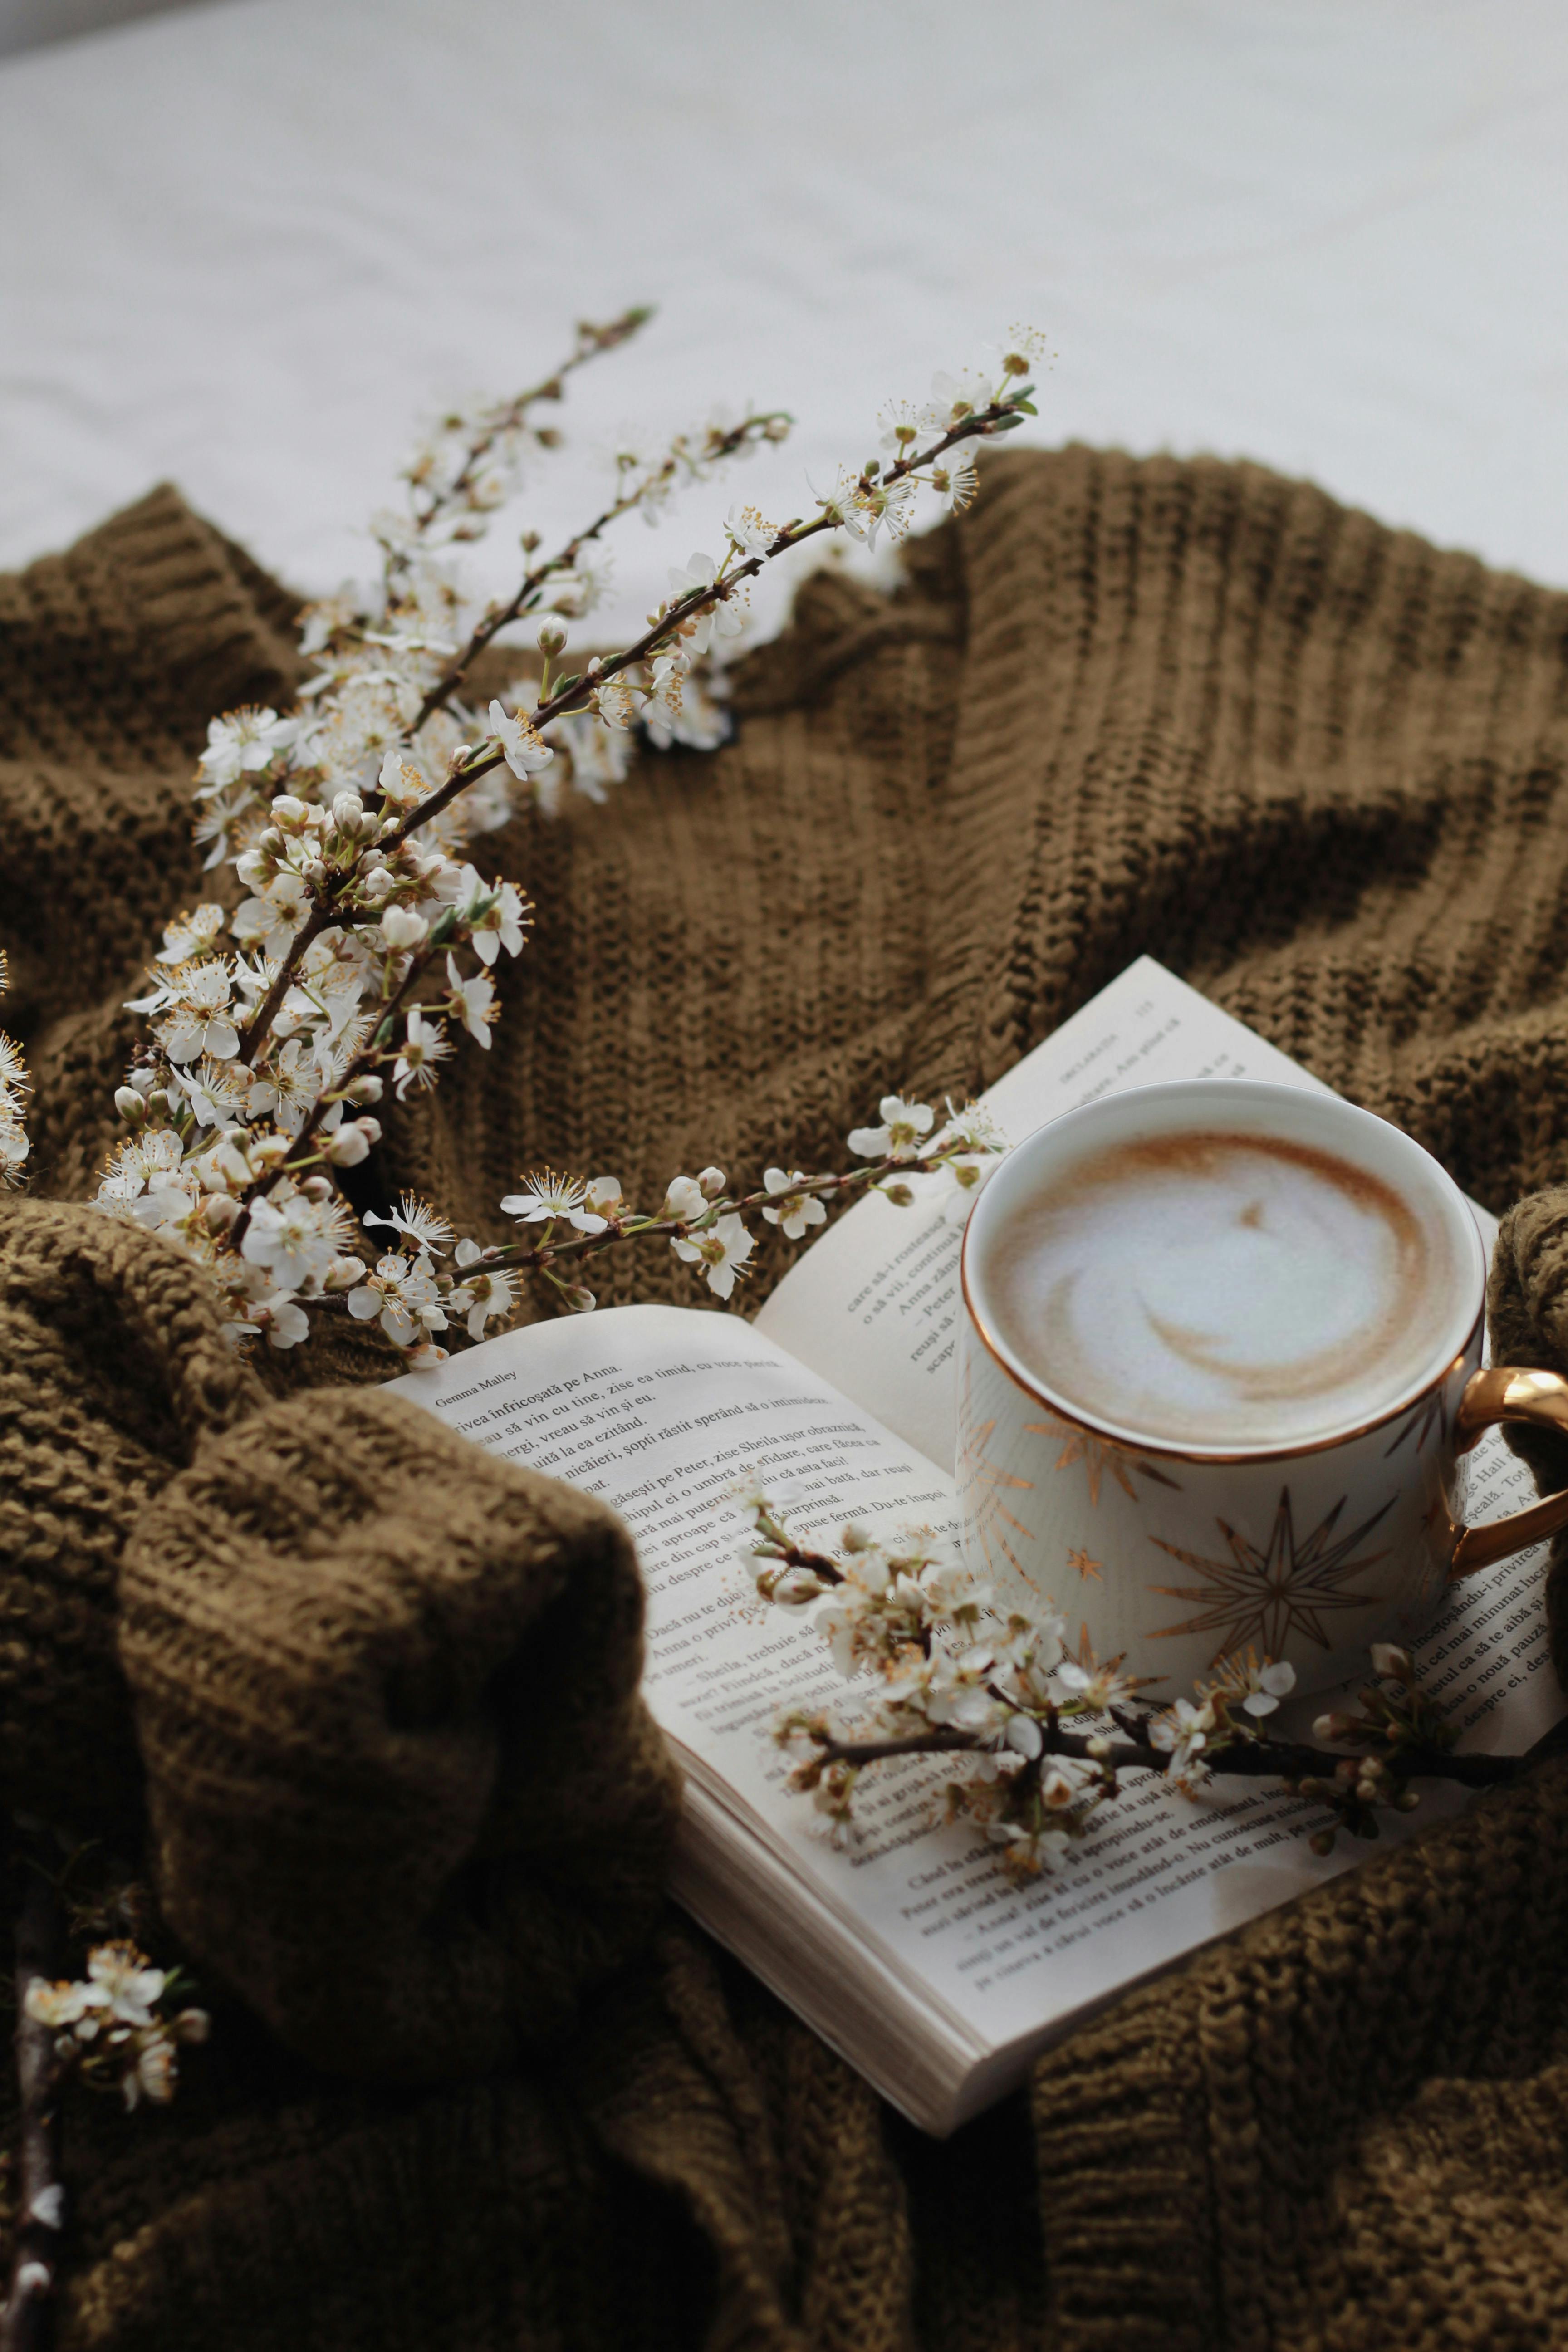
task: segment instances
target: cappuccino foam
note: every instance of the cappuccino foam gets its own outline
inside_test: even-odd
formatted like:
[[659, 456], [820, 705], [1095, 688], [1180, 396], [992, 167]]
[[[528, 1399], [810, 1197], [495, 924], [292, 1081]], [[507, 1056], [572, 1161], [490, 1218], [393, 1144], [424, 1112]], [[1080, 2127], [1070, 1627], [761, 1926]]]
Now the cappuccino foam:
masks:
[[1108, 1148], [1068, 1167], [1016, 1206], [988, 1253], [984, 1294], [1001, 1339], [1058, 1394], [1089, 1415], [1156, 1438], [1210, 1446], [1287, 1445], [1373, 1420], [1426, 1372], [1449, 1318], [1459, 1272], [1447, 1230], [1435, 1209], [1425, 1214], [1389, 1184], [1333, 1153], [1267, 1136], [1209, 1131], [1171, 1133]]

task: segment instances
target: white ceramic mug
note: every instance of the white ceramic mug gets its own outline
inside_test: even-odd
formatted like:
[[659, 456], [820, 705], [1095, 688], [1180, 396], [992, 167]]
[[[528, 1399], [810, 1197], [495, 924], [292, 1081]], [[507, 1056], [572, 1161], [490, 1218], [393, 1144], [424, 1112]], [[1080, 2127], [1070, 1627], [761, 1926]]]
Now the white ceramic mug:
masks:
[[[963, 1245], [957, 1465], [965, 1559], [1005, 1590], [1015, 1578], [1082, 1627], [1096, 1655], [1158, 1683], [1152, 1696], [1184, 1694], [1225, 1655], [1289, 1661], [1304, 1691], [1326, 1686], [1363, 1667], [1371, 1642], [1417, 1638], [1449, 1582], [1568, 1525], [1568, 1491], [1476, 1528], [1463, 1524], [1463, 1457], [1489, 1425], [1511, 1420], [1568, 1431], [1568, 1383], [1549, 1371], [1481, 1368], [1486, 1261], [1469, 1204], [1436, 1160], [1400, 1129], [1331, 1096], [1249, 1081], [1199, 1080], [1123, 1092], [1071, 1112], [1019, 1143], [992, 1178], [970, 1217]], [[1442, 1221], [1460, 1278], [1429, 1359], [1357, 1425], [1295, 1444], [1176, 1444], [1085, 1412], [1018, 1358], [1004, 1336], [994, 1307], [996, 1244], [1014, 1218], [1058, 1171], [1100, 1150], [1194, 1129], [1276, 1139], [1347, 1160]]]

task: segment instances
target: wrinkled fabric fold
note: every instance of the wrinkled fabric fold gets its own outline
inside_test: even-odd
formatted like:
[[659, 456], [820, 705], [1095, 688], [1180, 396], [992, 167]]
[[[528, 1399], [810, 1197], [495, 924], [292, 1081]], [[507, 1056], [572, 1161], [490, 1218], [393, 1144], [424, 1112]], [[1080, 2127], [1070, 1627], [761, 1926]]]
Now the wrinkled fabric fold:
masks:
[[137, 1521], [121, 1575], [120, 1643], [147, 1780], [155, 1882], [167, 1919], [196, 1959], [241, 1993], [286, 2044], [331, 2070], [413, 2083], [489, 2070], [572, 2023], [583, 1996], [646, 1943], [656, 1916], [679, 1803], [678, 1778], [640, 1696], [643, 1599], [630, 1538], [592, 1498], [480, 1452], [411, 1404], [372, 1391], [319, 1391], [277, 1402], [205, 1443]]

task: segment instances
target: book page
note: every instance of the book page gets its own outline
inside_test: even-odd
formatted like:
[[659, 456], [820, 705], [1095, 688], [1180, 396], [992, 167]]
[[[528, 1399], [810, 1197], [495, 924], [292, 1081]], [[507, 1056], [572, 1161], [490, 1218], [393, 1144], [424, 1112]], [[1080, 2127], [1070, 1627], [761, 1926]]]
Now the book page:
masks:
[[[954, 1361], [961, 1302], [959, 1281], [960, 1229], [946, 1223], [940, 1206], [900, 1209], [873, 1192], [832, 1224], [787, 1273], [756, 1318], [757, 1327], [800, 1360], [823, 1373], [889, 1427], [951, 1473], [955, 1447]], [[1248, 1078], [1329, 1093], [1331, 1089], [1147, 956], [1138, 960], [981, 1097], [1014, 1144], [1047, 1122], [1100, 1097], [1146, 1085], [1205, 1077]]]
[[[911, 1523], [951, 1531], [952, 1485], [921, 1455], [739, 1318], [646, 1306], [512, 1332], [389, 1387], [493, 1451], [603, 1496], [636, 1534], [648, 1596], [647, 1692], [654, 1713], [693, 1768], [846, 1925], [966, 2027], [978, 2054], [1035, 2033], [1375, 1852], [1344, 1838], [1331, 1859], [1313, 1857], [1306, 1843], [1313, 1809], [1264, 1785], [1215, 1783], [1196, 1804], [1173, 1794], [1159, 1776], [1133, 1776], [1062, 1873], [1016, 1890], [972, 1825], [942, 1826], [932, 1817], [940, 1764], [887, 1765], [867, 1780], [860, 1834], [841, 1851], [831, 1845], [809, 1801], [789, 1795], [768, 1729], [785, 1700], [845, 1707], [857, 1695], [835, 1672], [821, 1637], [798, 1617], [758, 1602], [722, 1500], [737, 1476], [753, 1468], [794, 1497], [792, 1516], [826, 1543], [850, 1516], [886, 1530]], [[1474, 1738], [1486, 1747], [1525, 1745], [1557, 1698], [1545, 1657], [1538, 1559], [1496, 1566], [1461, 1587], [1428, 1643]], [[1458, 1801], [1439, 1790], [1388, 1832], [1400, 1836]], [[1297, 1737], [1334, 1695], [1295, 1704]]]

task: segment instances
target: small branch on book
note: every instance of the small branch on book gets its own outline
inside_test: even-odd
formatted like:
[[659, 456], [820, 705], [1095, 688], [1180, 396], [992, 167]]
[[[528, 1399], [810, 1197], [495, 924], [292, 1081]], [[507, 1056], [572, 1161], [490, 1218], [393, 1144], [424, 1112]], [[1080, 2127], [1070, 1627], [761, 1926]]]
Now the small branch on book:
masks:
[[850, 1525], [836, 1557], [800, 1540], [783, 1506], [754, 1475], [731, 1489], [730, 1501], [748, 1527], [750, 1559], [760, 1595], [784, 1609], [810, 1607], [841, 1674], [880, 1684], [877, 1697], [853, 1734], [820, 1709], [785, 1708], [773, 1737], [792, 1758], [791, 1790], [810, 1796], [840, 1832], [850, 1824], [859, 1775], [889, 1759], [935, 1755], [969, 1759], [973, 1771], [946, 1788], [947, 1813], [974, 1819], [1015, 1878], [1058, 1866], [1128, 1771], [1156, 1771], [1187, 1797], [1206, 1779], [1274, 1780], [1328, 1813], [1309, 1842], [1325, 1854], [1341, 1829], [1363, 1838], [1378, 1835], [1380, 1811], [1409, 1811], [1420, 1801], [1413, 1782], [1437, 1779], [1477, 1790], [1506, 1784], [1521, 1769], [1520, 1757], [1455, 1754], [1457, 1730], [1438, 1701], [1421, 1689], [1408, 1652], [1375, 1643], [1358, 1713], [1327, 1711], [1313, 1726], [1318, 1745], [1273, 1738], [1264, 1727], [1296, 1685], [1289, 1663], [1222, 1656], [1194, 1698], [1154, 1708], [1119, 1659], [1097, 1661], [1084, 1639], [1069, 1652], [1065, 1619], [1048, 1604], [1037, 1610], [976, 1583], [951, 1545], [922, 1529], [883, 1542]]
[[[1340, 1771], [1347, 1761], [1363, 1761], [1310, 1745], [1261, 1740], [1214, 1752], [1207, 1768], [1213, 1777], [1277, 1778], [1294, 1783]], [[1400, 1767], [1402, 1778], [1446, 1780], [1475, 1790], [1504, 1785], [1517, 1776], [1525, 1759], [1518, 1756], [1459, 1755], [1412, 1746], [1402, 1750]], [[822, 1762], [859, 1766], [902, 1756], [986, 1752], [988, 1743], [973, 1734], [935, 1732], [863, 1741], [832, 1738], [823, 1742]], [[1167, 1757], [1146, 1745], [1107, 1741], [1086, 1735], [1042, 1727], [1041, 1754], [1092, 1762], [1108, 1770], [1145, 1769], [1166, 1771]]]

